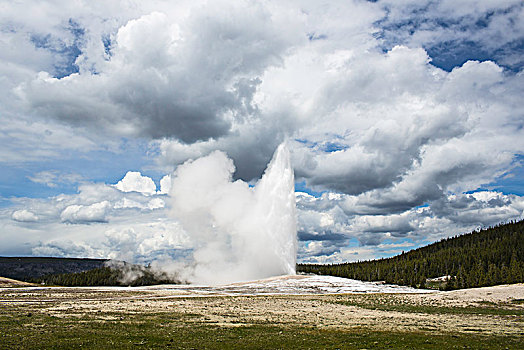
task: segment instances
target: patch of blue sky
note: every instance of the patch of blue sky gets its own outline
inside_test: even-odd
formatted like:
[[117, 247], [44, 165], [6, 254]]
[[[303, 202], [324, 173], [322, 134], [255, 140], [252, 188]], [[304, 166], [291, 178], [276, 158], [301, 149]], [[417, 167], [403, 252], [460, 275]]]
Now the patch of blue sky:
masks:
[[11, 199], [7, 198], [0, 197], [0, 209], [3, 208], [11, 207], [12, 203]]
[[103, 36], [102, 37], [102, 42], [104, 46], [104, 51], [106, 55], [106, 59], [108, 59], [111, 55], [112, 57], [111, 47], [112, 43], [110, 35], [105, 35]]
[[481, 61], [492, 60], [495, 58], [484, 50], [481, 46], [474, 42], [470, 41], [449, 41], [445, 42], [442, 42], [434, 46], [424, 48], [432, 59], [431, 64], [448, 72], [452, 70], [453, 68], [462, 66], [466, 62], [470, 60], [476, 60]]
[[497, 49], [493, 54], [495, 58], [495, 62], [504, 67], [516, 73], [521, 72], [524, 68], [524, 37], [517, 40], [515, 40]]
[[323, 34], [318, 34], [314, 32], [310, 33], [308, 33], [307, 36], [310, 41], [324, 40], [327, 39], [327, 35]]
[[47, 50], [53, 53], [56, 58], [54, 65], [54, 72], [52, 72], [53, 77], [61, 79], [60, 78], [79, 72], [79, 67], [75, 64], [76, 60], [82, 53], [81, 48], [84, 42], [85, 30], [77, 22], [72, 19], [70, 19], [67, 26], [67, 29], [73, 37], [72, 44], [68, 44], [62, 39], [53, 37], [49, 34], [33, 34], [31, 37], [31, 41], [36, 48]]
[[[422, 47], [427, 51], [432, 60], [431, 64], [446, 71], [451, 71], [454, 67], [459, 67], [469, 60], [485, 61], [490, 60], [510, 71], [515, 73], [521, 71], [524, 67], [524, 37], [517, 38], [511, 41], [497, 40], [489, 37], [489, 32], [476, 40], [470, 39], [464, 39], [464, 34], [477, 32], [488, 28], [492, 21], [496, 21], [499, 16], [504, 16], [510, 23], [519, 17], [520, 8], [524, 5], [516, 6], [489, 11], [476, 18], [470, 15], [454, 18], [433, 17], [431, 13], [436, 4], [431, 2], [420, 7], [413, 7], [411, 14], [407, 18], [397, 21], [393, 21], [387, 16], [375, 24], [381, 29], [375, 36], [382, 41], [382, 50], [386, 52], [396, 45], [408, 44], [412, 35], [419, 31], [438, 31], [443, 28], [447, 34], [441, 36], [442, 40], [422, 43]], [[507, 28], [507, 30], [517, 30], [519, 29]], [[514, 22], [512, 27], [518, 28]]]
[[[68, 182], [54, 182], [50, 180], [51, 187], [45, 183], [36, 182], [31, 180], [37, 174], [44, 171], [49, 171], [49, 165], [47, 166], [43, 163], [35, 163], [31, 164], [25, 164], [23, 168], [14, 166], [4, 165], [0, 177], [0, 195], [3, 199], [5, 206], [9, 206], [11, 198], [27, 197], [28, 198], [45, 198], [57, 195], [61, 193], [69, 194], [70, 193], [75, 193], [77, 189], [76, 185]], [[55, 166], [60, 164], [53, 164], [53, 171], [55, 171]]]
[[[62, 194], [69, 194], [76, 193], [78, 189], [78, 183], [82, 181], [113, 184], [121, 180], [128, 171], [141, 171], [142, 175], [150, 176], [155, 182], [159, 189], [159, 181], [165, 174], [157, 170], [153, 159], [148, 156], [148, 147], [146, 142], [132, 142], [124, 144], [118, 152], [107, 150], [99, 150], [86, 153], [75, 152], [63, 153], [61, 159], [54, 161], [47, 159], [37, 162], [24, 163], [23, 166], [6, 164], [1, 165], [3, 169], [0, 173], [0, 197], [3, 201], [3, 205], [8, 206], [9, 198], [25, 197], [34, 198], [45, 198]], [[36, 182], [30, 178], [36, 179], [41, 172], [47, 172], [56, 176], [49, 180], [50, 186], [44, 181]]]
[[349, 148], [349, 146], [338, 142], [327, 141], [321, 142], [315, 142], [304, 139], [295, 139], [295, 141], [299, 142], [310, 148], [324, 152], [329, 153], [335, 152], [347, 149]]
[[311, 148], [314, 147], [315, 143], [306, 139], [296, 139], [294, 140], [305, 145]]
[[434, 46], [424, 47], [429, 55], [432, 59], [431, 64], [446, 71], [451, 71], [453, 68], [462, 66], [466, 62], [470, 60], [485, 61], [489, 60], [494, 62], [508, 70], [516, 73], [520, 71], [524, 68], [524, 38], [513, 41], [494, 50], [487, 50], [478, 43], [470, 41], [453, 41], [441, 42]]
[[327, 192], [325, 191], [316, 191], [308, 187], [307, 186], [305, 181], [300, 181], [302, 182], [295, 182], [295, 192], [303, 192], [308, 194], [317, 198], [321, 197], [323, 193]]
[[68, 30], [74, 35], [75, 39], [75, 41], [83, 40], [83, 38], [85, 34], [85, 29], [80, 26], [79, 23], [74, 20], [70, 18], [68, 22]]
[[518, 155], [514, 161], [515, 166], [512, 170], [500, 177], [494, 181], [479, 188], [473, 191], [472, 191], [466, 193], [472, 193], [482, 191], [497, 191], [507, 195], [512, 194], [520, 196], [524, 196], [524, 155]]
[[357, 238], [352, 238], [348, 240], [346, 247], [351, 248], [355, 248], [361, 246], [361, 245]]
[[335, 152], [348, 149], [349, 147], [346, 145], [339, 143], [333, 142], [329, 142], [329, 141], [323, 143], [321, 148], [323, 151], [328, 153]]

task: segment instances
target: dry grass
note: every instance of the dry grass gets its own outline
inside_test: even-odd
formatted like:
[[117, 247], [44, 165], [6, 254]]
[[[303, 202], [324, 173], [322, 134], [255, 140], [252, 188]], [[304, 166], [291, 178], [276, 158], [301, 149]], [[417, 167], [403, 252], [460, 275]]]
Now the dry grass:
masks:
[[[441, 339], [442, 344], [476, 344], [481, 348], [490, 344], [495, 348], [502, 344], [522, 346], [524, 304], [518, 301], [523, 299], [524, 285], [516, 285], [429, 294], [358, 294], [324, 295], [248, 296], [233, 296], [189, 297], [167, 290], [129, 290], [66, 288], [33, 289], [19, 288], [0, 291], [0, 310], [2, 315], [4, 336], [16, 346], [16, 335], [27, 331], [27, 327], [34, 330], [24, 337], [46, 330], [54, 325], [60, 334], [81, 324], [87, 329], [106, 324], [118, 330], [120, 326], [131, 327], [141, 334], [147, 330], [152, 334], [157, 334], [157, 341], [165, 341], [167, 336], [173, 339], [173, 328], [185, 334], [177, 343], [182, 345], [184, 339], [193, 339], [192, 345], [213, 344], [211, 337], [222, 334], [227, 340], [230, 334], [241, 333], [250, 340], [255, 348], [257, 343], [267, 345], [260, 332], [265, 333], [278, 344], [281, 339], [282, 332], [292, 332], [284, 347], [294, 347], [297, 334], [322, 348], [341, 339], [359, 339], [365, 335], [369, 341], [391, 340], [390, 347], [403, 344], [399, 339], [409, 340], [423, 349], [426, 339]], [[325, 342], [316, 344], [316, 337], [322, 336]], [[96, 348], [99, 340], [95, 338], [91, 344]], [[163, 327], [167, 327], [171, 333], [162, 333]], [[153, 340], [144, 333], [144, 337], [152, 344]], [[21, 321], [25, 327], [17, 328]], [[128, 333], [118, 335], [124, 339]], [[57, 341], [54, 336], [47, 341]], [[109, 333], [107, 341], [112, 340]]]

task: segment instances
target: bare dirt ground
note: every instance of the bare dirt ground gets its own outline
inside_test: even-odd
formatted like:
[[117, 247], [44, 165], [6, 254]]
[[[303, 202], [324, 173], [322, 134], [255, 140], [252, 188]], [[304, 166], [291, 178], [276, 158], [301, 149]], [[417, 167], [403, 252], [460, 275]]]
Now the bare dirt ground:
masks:
[[7, 288], [29, 286], [35, 286], [34, 284], [16, 280], [8, 278], [2, 277], [0, 277], [0, 288]]
[[524, 300], [524, 284], [519, 284], [495, 286], [491, 287], [475, 288], [451, 291], [441, 292], [430, 294], [413, 296], [415, 300], [420, 299], [420, 302], [426, 301], [427, 302], [434, 302], [444, 306], [454, 306], [463, 307], [494, 303], [497, 304], [506, 304], [520, 300]]
[[109, 320], [125, 320], [126, 315], [148, 312], [173, 312], [190, 315], [193, 322], [228, 327], [263, 324], [309, 327], [324, 329], [353, 329], [362, 327], [367, 329], [385, 331], [428, 331], [434, 333], [468, 333], [487, 335], [497, 335], [524, 336], [524, 284], [517, 284], [474, 289], [420, 294], [366, 293], [357, 294], [283, 295], [190, 296], [176, 289], [104, 288], [16, 288], [0, 290], [0, 304], [7, 308], [19, 305], [35, 305], [35, 311], [56, 317], [81, 317], [87, 314], [101, 313]]

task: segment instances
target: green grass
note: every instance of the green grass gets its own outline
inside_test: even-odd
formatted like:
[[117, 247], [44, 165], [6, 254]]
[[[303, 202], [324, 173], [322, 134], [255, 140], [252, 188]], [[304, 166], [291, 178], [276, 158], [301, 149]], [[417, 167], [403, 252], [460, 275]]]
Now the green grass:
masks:
[[67, 349], [71, 348], [104, 349], [159, 349], [163, 348], [186, 349], [361, 349], [433, 349], [437, 348], [454, 349], [462, 349], [466, 346], [471, 349], [511, 349], [522, 348], [524, 344], [522, 337], [496, 336], [484, 336], [476, 334], [462, 334], [458, 335], [446, 334], [435, 335], [425, 331], [409, 332], [383, 332], [360, 328], [340, 330], [288, 325], [274, 325], [269, 323], [234, 327], [223, 327], [203, 321], [200, 315], [187, 314], [176, 312], [146, 313], [103, 312], [76, 314], [61, 313], [61, 317], [52, 316], [37, 304], [11, 306], [0, 305], [0, 349]]

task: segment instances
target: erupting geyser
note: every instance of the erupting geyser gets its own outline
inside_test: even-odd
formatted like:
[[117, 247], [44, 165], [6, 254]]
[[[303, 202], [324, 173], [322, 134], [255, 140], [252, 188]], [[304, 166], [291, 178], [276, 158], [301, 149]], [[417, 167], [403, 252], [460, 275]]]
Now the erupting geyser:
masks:
[[185, 267], [182, 277], [192, 282], [213, 284], [258, 279], [272, 276], [295, 273], [297, 243], [296, 238], [296, 222], [294, 184], [294, 176], [287, 147], [284, 142], [277, 149], [263, 176], [253, 188], [242, 180], [232, 181], [232, 176], [235, 170], [233, 163], [223, 152], [216, 151], [207, 156], [179, 166], [174, 174], [171, 187], [172, 213], [181, 224], [193, 242], [193, 250], [192, 257]]

